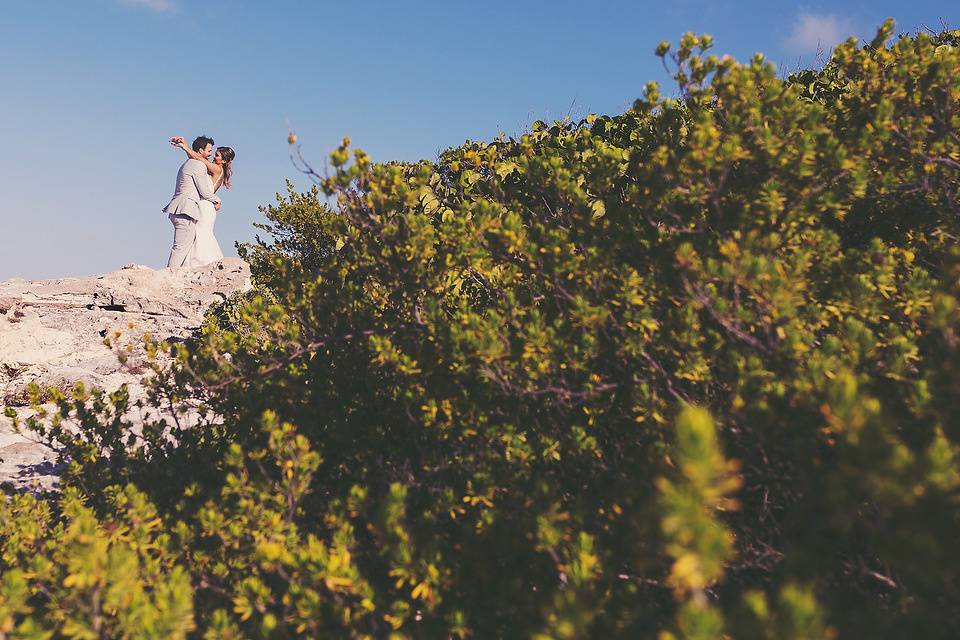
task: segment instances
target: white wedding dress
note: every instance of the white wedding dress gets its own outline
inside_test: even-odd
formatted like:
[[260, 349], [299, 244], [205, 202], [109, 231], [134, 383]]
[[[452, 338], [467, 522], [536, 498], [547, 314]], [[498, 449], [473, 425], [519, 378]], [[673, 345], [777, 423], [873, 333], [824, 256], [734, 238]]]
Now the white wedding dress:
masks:
[[[199, 204], [200, 216], [196, 225], [196, 236], [193, 248], [187, 258], [185, 266], [194, 267], [203, 266], [221, 260], [224, 256], [214, 233], [214, 227], [217, 215], [217, 211], [213, 203], [207, 200], [202, 200]], [[219, 185], [213, 184], [212, 178], [208, 174], [213, 190]]]

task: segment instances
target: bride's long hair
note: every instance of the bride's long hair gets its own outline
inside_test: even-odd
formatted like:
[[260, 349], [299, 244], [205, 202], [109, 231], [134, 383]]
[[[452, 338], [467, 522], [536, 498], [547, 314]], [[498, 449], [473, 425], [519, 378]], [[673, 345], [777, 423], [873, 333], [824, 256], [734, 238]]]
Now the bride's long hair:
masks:
[[233, 149], [229, 147], [218, 147], [216, 151], [219, 153], [223, 163], [223, 186], [227, 188], [231, 187], [232, 168], [231, 164], [235, 157], [235, 153]]

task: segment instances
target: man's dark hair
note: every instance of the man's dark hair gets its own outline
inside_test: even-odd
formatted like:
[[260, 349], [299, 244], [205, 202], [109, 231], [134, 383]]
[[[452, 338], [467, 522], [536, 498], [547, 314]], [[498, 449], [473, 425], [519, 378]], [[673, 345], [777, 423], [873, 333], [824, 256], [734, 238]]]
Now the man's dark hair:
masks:
[[198, 152], [205, 148], [208, 144], [213, 146], [214, 140], [206, 136], [200, 135], [193, 141], [192, 146], [193, 150]]

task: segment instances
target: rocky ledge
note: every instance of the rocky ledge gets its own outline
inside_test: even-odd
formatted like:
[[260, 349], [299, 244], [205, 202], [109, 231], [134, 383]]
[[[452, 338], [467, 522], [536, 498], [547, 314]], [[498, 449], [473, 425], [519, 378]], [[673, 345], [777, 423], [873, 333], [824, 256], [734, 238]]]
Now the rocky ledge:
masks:
[[[111, 391], [127, 383], [133, 400], [143, 395], [138, 368], [121, 364], [116, 352], [104, 344], [104, 339], [120, 334], [130, 343], [147, 333], [157, 340], [175, 340], [187, 338], [198, 330], [208, 306], [250, 286], [249, 267], [240, 259], [230, 258], [195, 269], [154, 269], [132, 264], [114, 272], [98, 276], [34, 281], [15, 279], [0, 282], [0, 405], [10, 406], [22, 416], [30, 414], [27, 389], [31, 381], [45, 387], [68, 388], [78, 381]], [[20, 489], [54, 486], [56, 479], [55, 453], [24, 434], [14, 433], [10, 420], [0, 415], [0, 483]]]

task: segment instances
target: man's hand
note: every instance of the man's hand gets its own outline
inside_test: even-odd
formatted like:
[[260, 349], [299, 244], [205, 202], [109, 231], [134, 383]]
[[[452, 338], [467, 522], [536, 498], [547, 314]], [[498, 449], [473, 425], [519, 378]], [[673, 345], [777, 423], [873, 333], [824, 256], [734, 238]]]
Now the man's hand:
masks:
[[215, 204], [214, 202], [215, 210], [219, 211], [221, 207], [221, 203], [220, 202], [216, 202]]

